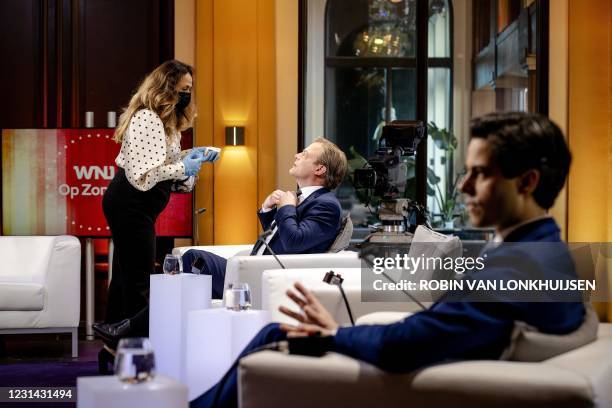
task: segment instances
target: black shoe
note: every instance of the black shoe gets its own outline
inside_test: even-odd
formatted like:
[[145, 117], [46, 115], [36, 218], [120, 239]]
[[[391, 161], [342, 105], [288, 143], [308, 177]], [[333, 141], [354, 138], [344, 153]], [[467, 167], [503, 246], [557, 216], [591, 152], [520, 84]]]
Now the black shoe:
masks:
[[110, 324], [105, 323], [93, 324], [92, 327], [93, 331], [100, 337], [102, 338], [103, 342], [111, 348], [116, 349], [118, 341], [122, 338], [128, 337], [132, 336], [131, 329], [130, 319], [125, 319], [119, 322]]

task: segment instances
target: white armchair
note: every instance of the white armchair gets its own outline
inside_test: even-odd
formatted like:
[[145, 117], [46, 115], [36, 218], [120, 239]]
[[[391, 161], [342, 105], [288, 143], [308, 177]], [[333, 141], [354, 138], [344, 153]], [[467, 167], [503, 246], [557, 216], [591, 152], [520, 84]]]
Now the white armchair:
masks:
[[71, 236], [10, 236], [0, 237], [0, 256], [3, 263], [0, 269], [0, 334], [39, 333], [72, 333], [72, 357], [78, 357], [78, 339], [77, 334], [80, 312], [80, 269], [81, 249], [79, 240]]
[[289, 400], [294, 408], [321, 406], [348, 407], [354, 408], [375, 406], [394, 407], [414, 406], [423, 407], [453, 406], [460, 400], [462, 405], [485, 407], [608, 407], [612, 406], [612, 388], [609, 381], [612, 376], [612, 324], [600, 324], [598, 340], [574, 350], [540, 362], [494, 361], [466, 361], [434, 365], [408, 374], [394, 374], [385, 372], [369, 364], [340, 354], [330, 353], [320, 358], [287, 355], [269, 351], [257, 353], [241, 359], [239, 373], [239, 407], [285, 407]]
[[[234, 282], [245, 282], [249, 284], [251, 288], [252, 304], [255, 309], [263, 309], [261, 290], [262, 276], [265, 270], [278, 269], [280, 266], [273, 256], [266, 255], [264, 256], [236, 256], [229, 259], [226, 270], [225, 283], [225, 287]], [[287, 269], [326, 268], [360, 268], [361, 261], [357, 252], [347, 251], [343, 251], [338, 253], [310, 254], [278, 255], [278, 258]]]
[[294, 283], [298, 281], [313, 292], [340, 325], [350, 325], [350, 319], [338, 287], [326, 283], [322, 281], [326, 272], [333, 270], [336, 274], [340, 274], [344, 280], [342, 285], [355, 320], [365, 315], [376, 312], [385, 311], [404, 312], [401, 314], [406, 316], [406, 312], [415, 312], [421, 310], [418, 305], [406, 298], [404, 302], [364, 302], [361, 295], [362, 269], [358, 267], [344, 268], [330, 267], [326, 268], [290, 269], [282, 269], [266, 270], [262, 276], [262, 309], [267, 310], [271, 313], [271, 321], [294, 324], [294, 320], [278, 311], [278, 306], [283, 305], [298, 312], [298, 307], [286, 297], [286, 290], [292, 287]]
[[[261, 309], [261, 277], [265, 270], [281, 268], [279, 264], [272, 255], [248, 256], [253, 245], [229, 245], [227, 246], [212, 246], [178, 247], [173, 249], [173, 254], [180, 255], [191, 249], [205, 250], [228, 259], [225, 278], [225, 289], [231, 283], [239, 282], [248, 283], [251, 289], [251, 300], [254, 309]], [[278, 255], [278, 258], [286, 268], [360, 268], [360, 261], [358, 253], [350, 251], [343, 251], [336, 253]]]

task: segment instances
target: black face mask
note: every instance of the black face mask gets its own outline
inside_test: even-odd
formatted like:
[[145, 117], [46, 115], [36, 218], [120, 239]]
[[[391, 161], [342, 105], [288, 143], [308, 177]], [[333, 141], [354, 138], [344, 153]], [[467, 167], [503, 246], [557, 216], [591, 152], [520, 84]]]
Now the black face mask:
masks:
[[178, 94], [179, 98], [175, 106], [176, 110], [179, 111], [183, 111], [189, 104], [191, 100], [191, 93], [189, 92], [179, 92]]

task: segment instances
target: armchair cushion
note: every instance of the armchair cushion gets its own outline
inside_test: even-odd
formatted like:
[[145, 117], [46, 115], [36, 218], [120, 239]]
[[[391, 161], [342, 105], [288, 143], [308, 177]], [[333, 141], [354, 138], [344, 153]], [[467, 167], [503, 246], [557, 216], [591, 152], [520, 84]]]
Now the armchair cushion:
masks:
[[510, 360], [521, 361], [542, 361], [578, 348], [596, 340], [599, 323], [598, 317], [591, 304], [585, 301], [585, 317], [583, 323], [573, 332], [563, 335], [558, 335], [542, 333], [523, 322], [515, 322], [510, 345], [504, 352], [501, 358]]
[[339, 252], [348, 248], [353, 232], [353, 225], [349, 213], [343, 217], [338, 235], [337, 235], [328, 252], [335, 253]]
[[43, 286], [37, 283], [23, 283], [17, 282], [13, 283], [9, 282], [0, 282], [0, 311], [39, 311], [43, 309], [44, 301], [44, 290]]
[[[450, 235], [445, 235], [434, 231], [420, 224], [416, 229], [407, 254], [408, 258], [438, 258], [443, 259], [447, 257], [453, 258], [462, 254], [462, 244], [458, 237]], [[374, 281], [383, 277], [393, 283], [397, 283], [404, 280], [417, 282], [418, 287], [418, 281], [443, 280], [448, 280], [453, 279], [457, 276], [454, 271], [437, 268], [427, 268], [422, 265], [414, 271], [408, 272], [402, 268], [396, 268], [386, 269], [385, 275], [378, 275], [370, 274], [365, 278], [368, 280], [367, 284], [370, 288]], [[427, 302], [431, 303], [436, 301], [446, 293], [440, 290], [436, 291], [424, 290], [411, 290], [410, 293], [415, 299], [423, 303]], [[375, 246], [372, 248], [373, 254], [367, 253], [363, 255], [371, 265], [373, 262], [372, 256], [380, 256]], [[398, 293], [398, 295], [403, 297], [404, 295]], [[384, 296], [388, 297], [389, 293]]]

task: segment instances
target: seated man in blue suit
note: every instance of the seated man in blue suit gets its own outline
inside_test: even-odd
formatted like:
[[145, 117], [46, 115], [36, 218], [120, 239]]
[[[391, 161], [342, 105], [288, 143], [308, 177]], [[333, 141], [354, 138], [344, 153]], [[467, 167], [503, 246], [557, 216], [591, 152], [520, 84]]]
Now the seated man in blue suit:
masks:
[[[301, 152], [295, 155], [295, 161], [288, 173], [294, 177], [299, 188], [298, 192], [276, 190], [267, 197], [258, 213], [263, 230], [269, 233], [256, 243], [250, 255], [262, 255], [270, 254], [268, 247], [276, 254], [294, 254], [323, 253], [328, 251], [338, 234], [341, 224], [341, 207], [332, 190], [342, 182], [347, 170], [347, 162], [345, 154], [333, 143], [323, 138], [318, 138]], [[185, 271], [189, 271], [197, 258], [204, 260], [201, 272], [212, 275], [212, 298], [222, 299], [227, 259], [205, 251], [192, 249], [186, 252], [182, 258]], [[265, 238], [267, 245], [262, 244]]]
[[[269, 231], [269, 235], [265, 238], [269, 247], [277, 254], [321, 253], [327, 251], [334, 241], [340, 229], [342, 217], [340, 204], [332, 191], [342, 182], [348, 168], [346, 156], [334, 143], [322, 138], [318, 138], [301, 152], [295, 155], [295, 161], [289, 172], [295, 179], [300, 189], [299, 193], [288, 191], [276, 190], [266, 198], [258, 215], [264, 230]], [[113, 324], [95, 324], [94, 331], [113, 349], [119, 339], [124, 337], [147, 336], [149, 325], [149, 310], [147, 306], [133, 317]], [[212, 275], [212, 298], [222, 299], [225, 277], [226, 259], [205, 251], [189, 250], [182, 257], [184, 269], [188, 273], [196, 259], [201, 257], [204, 262], [201, 273]], [[259, 241], [254, 246], [252, 255], [269, 254], [267, 247]]]
[[[281, 311], [299, 321], [297, 326], [269, 324], [246, 347], [243, 355], [265, 344], [290, 338], [318, 334], [325, 337], [326, 349], [356, 358], [393, 372], [406, 372], [445, 360], [499, 359], [510, 342], [515, 321], [522, 321], [544, 333], [565, 334], [577, 329], [584, 319], [584, 305], [579, 302], [522, 302], [505, 300], [497, 302], [472, 302], [443, 299], [429, 309], [413, 315], [400, 322], [386, 325], [367, 325], [341, 328], [316, 298], [303, 286], [296, 284], [297, 293], [289, 290], [288, 295], [302, 310], [299, 314], [281, 306]], [[523, 113], [498, 113], [473, 120], [466, 160], [467, 173], [461, 185], [472, 225], [479, 227], [494, 226], [496, 233], [495, 240], [499, 242], [561, 242], [560, 231], [555, 222], [547, 213], [565, 182], [572, 158], [559, 128], [545, 117]], [[233, 368], [221, 382], [191, 403], [192, 407], [210, 407], [216, 399], [217, 406], [229, 407], [237, 406], [237, 369]], [[499, 260], [508, 254], [500, 247], [491, 251], [483, 270], [476, 273], [487, 275], [519, 273], [512, 264], [500, 266]], [[566, 248], [559, 264], [564, 273], [572, 273], [574, 266]], [[537, 257], [532, 257], [531, 263], [550, 270], [550, 264]]]

